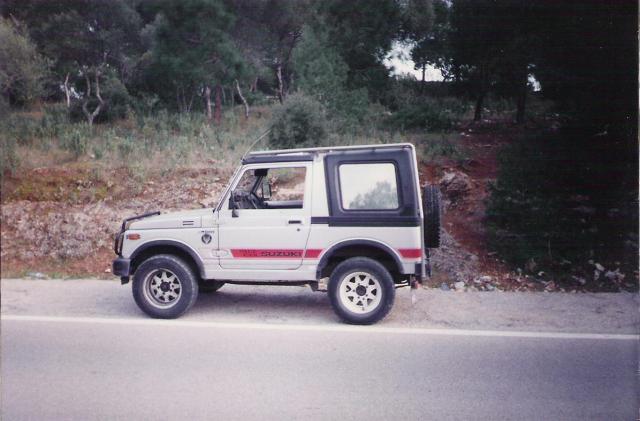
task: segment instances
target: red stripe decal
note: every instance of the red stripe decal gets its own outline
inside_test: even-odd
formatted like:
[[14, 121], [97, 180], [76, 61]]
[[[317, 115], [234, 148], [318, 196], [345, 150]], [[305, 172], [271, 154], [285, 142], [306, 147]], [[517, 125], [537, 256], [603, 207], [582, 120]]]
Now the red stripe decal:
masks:
[[305, 252], [305, 258], [313, 259], [318, 258], [322, 251], [322, 249], [307, 249]]
[[295, 249], [232, 249], [231, 252], [234, 258], [251, 259], [300, 259], [303, 255], [303, 250]]
[[400, 255], [404, 258], [421, 258], [422, 256], [422, 249], [399, 249]]

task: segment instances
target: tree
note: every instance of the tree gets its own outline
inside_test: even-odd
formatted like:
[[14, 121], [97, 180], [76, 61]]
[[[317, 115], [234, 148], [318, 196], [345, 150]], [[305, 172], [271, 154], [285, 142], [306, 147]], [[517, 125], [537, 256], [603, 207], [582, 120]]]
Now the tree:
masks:
[[366, 88], [373, 99], [377, 99], [381, 97], [388, 81], [389, 71], [382, 62], [391, 48], [392, 42], [398, 37], [401, 20], [401, 10], [398, 2], [391, 0], [385, 0], [377, 1], [374, 8], [368, 0], [355, 0], [346, 2], [338, 0], [328, 0], [320, 3], [319, 8], [320, 18], [316, 24], [327, 27], [329, 43], [334, 46], [349, 68], [348, 77], [348, 85], [350, 89]]
[[132, 7], [133, 2], [126, 0], [103, 1], [99, 0], [70, 0], [66, 1], [32, 0], [8, 0], [3, 9], [3, 16], [12, 16], [26, 23], [30, 34], [42, 54], [52, 62], [52, 74], [56, 77], [51, 85], [57, 89], [61, 86], [65, 95], [66, 103], [70, 107], [74, 90], [83, 96], [82, 89], [87, 87], [85, 74], [108, 69], [113, 69], [121, 80], [126, 82], [131, 73], [140, 52], [139, 34], [141, 22], [138, 14]]
[[486, 95], [494, 79], [495, 73], [499, 63], [498, 59], [503, 39], [499, 28], [502, 23], [494, 13], [492, 0], [457, 0], [453, 3], [451, 12], [452, 36], [451, 42], [452, 52], [452, 63], [454, 67], [455, 78], [459, 81], [464, 81], [469, 85], [469, 90], [476, 98], [474, 121], [482, 119], [482, 109]]
[[335, 104], [337, 97], [345, 91], [348, 75], [348, 66], [337, 52], [328, 45], [326, 34], [315, 31], [309, 27], [305, 27], [303, 40], [294, 54], [295, 72], [299, 88], [309, 95], [313, 96], [322, 103], [326, 105]]
[[433, 37], [432, 31], [434, 23], [434, 5], [432, 0], [409, 0], [406, 7], [405, 14], [406, 14], [405, 23], [408, 38], [413, 42], [413, 46], [411, 50], [411, 59], [414, 61], [416, 69], [422, 69], [422, 82], [421, 89], [424, 85], [425, 79], [426, 67], [429, 63], [429, 48], [428, 43]]
[[540, 35], [542, 47], [539, 52], [539, 58], [536, 75], [541, 83], [544, 96], [556, 101], [562, 110], [571, 111], [580, 122], [596, 133], [621, 129], [626, 137], [637, 139], [638, 83], [637, 75], [638, 59], [638, 6], [637, 2], [628, 0], [611, 3], [588, 0], [577, 2], [554, 2], [546, 0], [540, 11], [540, 21], [545, 21]]
[[[222, 86], [233, 82], [241, 71], [243, 63], [229, 34], [230, 29], [233, 24], [233, 16], [226, 8], [221, 0], [190, 0], [186, 1], [166, 0], [156, 4], [156, 14], [153, 54], [155, 75], [168, 82], [173, 89], [178, 109], [182, 112], [190, 112], [194, 97], [200, 93], [204, 96], [208, 120], [214, 119], [219, 125], [221, 117]], [[215, 116], [212, 115], [211, 99], [212, 87], [215, 95]]]
[[47, 70], [46, 62], [38, 53], [35, 46], [24, 32], [10, 20], [0, 19], [0, 91], [8, 103], [19, 104], [26, 104], [34, 100], [41, 94], [43, 79]]
[[365, 114], [368, 101], [366, 89], [348, 89], [348, 66], [335, 49], [329, 43], [327, 33], [305, 26], [303, 39], [294, 53], [294, 68], [297, 81], [297, 87], [305, 93], [312, 96], [326, 107], [331, 117], [343, 121], [354, 118], [359, 119]]

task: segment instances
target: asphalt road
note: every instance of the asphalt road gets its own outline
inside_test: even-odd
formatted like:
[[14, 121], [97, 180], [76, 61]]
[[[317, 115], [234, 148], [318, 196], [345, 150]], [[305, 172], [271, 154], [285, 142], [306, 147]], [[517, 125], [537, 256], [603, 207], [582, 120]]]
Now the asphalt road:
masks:
[[[289, 315], [302, 309], [266, 294], [262, 296], [262, 313], [251, 316], [241, 311], [221, 320], [202, 309], [193, 316], [174, 321], [156, 321], [145, 318], [133, 310], [124, 314], [63, 311], [62, 304], [34, 305], [39, 295], [29, 289], [31, 284], [3, 283], [1, 330], [2, 420], [185, 419], [201, 420], [254, 419], [354, 419], [379, 420], [401, 419], [632, 420], [638, 418], [638, 336], [625, 334], [552, 332], [519, 330], [434, 329], [397, 321], [370, 327], [354, 327], [338, 324], [323, 312], [326, 323], [316, 323], [312, 317], [299, 322]], [[260, 315], [283, 313], [288, 316], [276, 322]], [[72, 294], [65, 306], [73, 309], [78, 296]], [[93, 298], [93, 287], [87, 283], [85, 295]], [[101, 309], [105, 303], [97, 298], [93, 308]]]

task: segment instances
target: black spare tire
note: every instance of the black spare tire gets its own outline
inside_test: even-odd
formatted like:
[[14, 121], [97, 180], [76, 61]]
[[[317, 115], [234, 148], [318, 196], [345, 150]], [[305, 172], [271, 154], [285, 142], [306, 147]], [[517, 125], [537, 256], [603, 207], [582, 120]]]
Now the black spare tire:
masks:
[[423, 193], [424, 227], [424, 232], [425, 248], [438, 248], [440, 244], [441, 206], [441, 194], [439, 188], [433, 185], [425, 185]]

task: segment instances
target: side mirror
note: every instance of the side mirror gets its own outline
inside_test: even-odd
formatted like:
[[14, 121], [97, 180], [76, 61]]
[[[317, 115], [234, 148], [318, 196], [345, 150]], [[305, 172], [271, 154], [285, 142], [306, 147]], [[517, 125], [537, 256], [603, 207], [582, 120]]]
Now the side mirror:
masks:
[[262, 178], [262, 196], [263, 200], [266, 200], [271, 198], [271, 189], [269, 181], [267, 177]]
[[230, 195], [229, 202], [229, 207], [231, 208], [232, 212], [232, 217], [236, 218], [237, 217], [239, 216], [238, 207], [236, 199], [236, 192], [232, 191]]

